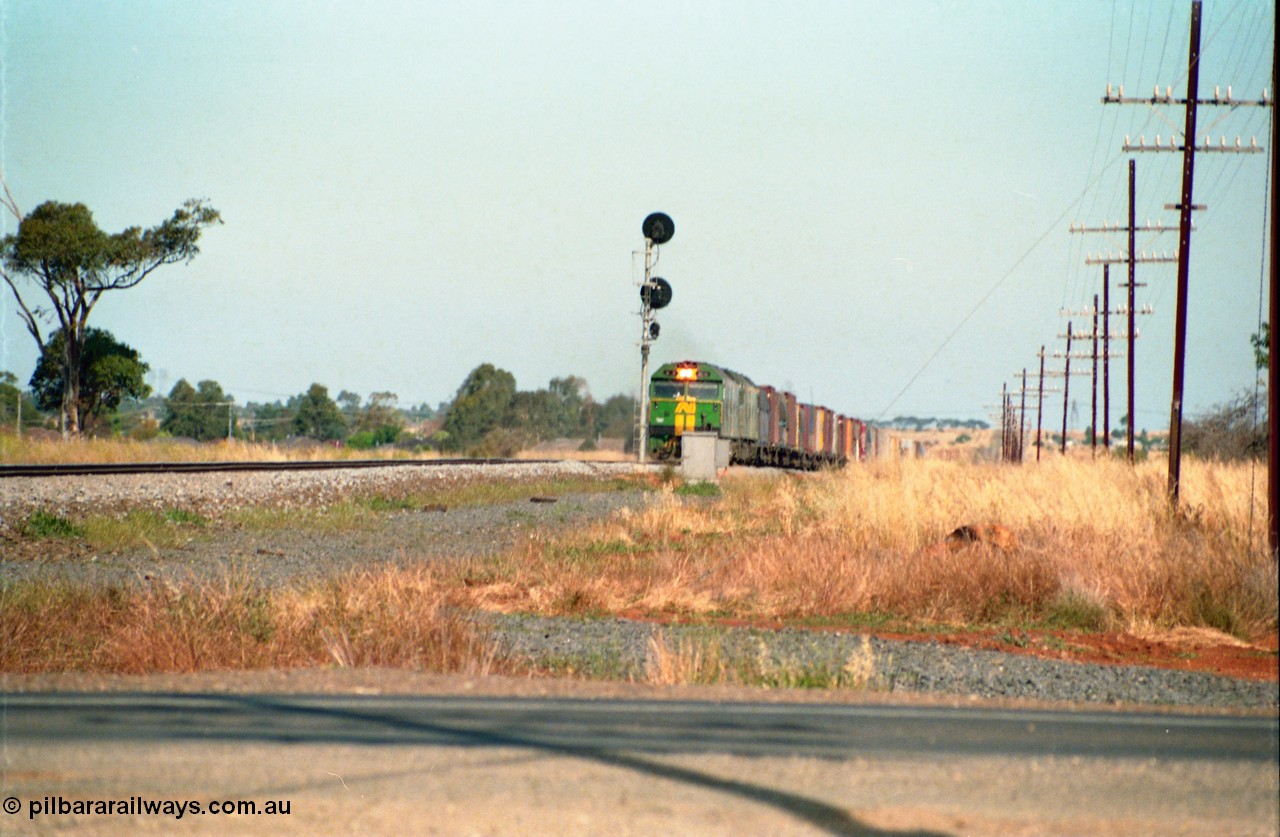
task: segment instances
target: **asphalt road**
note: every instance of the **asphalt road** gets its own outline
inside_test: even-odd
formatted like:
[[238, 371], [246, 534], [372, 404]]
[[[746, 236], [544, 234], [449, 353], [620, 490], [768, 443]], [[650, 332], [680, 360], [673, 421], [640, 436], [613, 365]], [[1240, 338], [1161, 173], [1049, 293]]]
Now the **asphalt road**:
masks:
[[[722, 834], [1275, 834], [1277, 830], [1277, 718], [965, 708], [436, 697], [45, 693], [2, 696], [3, 800], [17, 812], [0, 814], [0, 833], [154, 833]], [[288, 815], [139, 813], [74, 813], [67, 804], [109, 800], [181, 800], [209, 807], [213, 801], [291, 802]]]
[[720, 753], [743, 756], [855, 757], [873, 753], [904, 753], [1226, 760], [1277, 763], [1277, 718], [919, 707], [677, 702], [393, 696], [190, 695], [141, 693], [137, 694], [23, 694], [4, 698], [3, 730], [7, 741], [260, 741], [394, 745], [525, 747], [563, 752]]

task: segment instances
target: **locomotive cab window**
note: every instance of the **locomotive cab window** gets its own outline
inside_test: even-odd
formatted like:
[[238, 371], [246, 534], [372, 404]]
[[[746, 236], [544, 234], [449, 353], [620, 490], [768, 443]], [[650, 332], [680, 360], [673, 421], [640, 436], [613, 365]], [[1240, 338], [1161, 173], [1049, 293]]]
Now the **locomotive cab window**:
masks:
[[689, 385], [689, 395], [698, 400], [719, 400], [719, 385], [712, 383], [694, 383]]
[[684, 385], [679, 383], [665, 382], [654, 382], [652, 385], [652, 396], [656, 398], [678, 398], [684, 394]]

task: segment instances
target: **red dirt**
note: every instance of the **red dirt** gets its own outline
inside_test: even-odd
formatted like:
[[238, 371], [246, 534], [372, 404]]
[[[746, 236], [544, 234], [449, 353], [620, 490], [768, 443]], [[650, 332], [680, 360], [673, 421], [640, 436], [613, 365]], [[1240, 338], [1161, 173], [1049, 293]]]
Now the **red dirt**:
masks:
[[1280, 660], [1277, 636], [1272, 636], [1259, 642], [1246, 643], [1212, 630], [1185, 629], [1156, 635], [1138, 635], [1126, 633], [1091, 634], [1049, 630], [1015, 631], [990, 630], [959, 634], [908, 635], [883, 634], [886, 638], [929, 639], [944, 643], [1076, 662], [1133, 666], [1146, 666], [1208, 673], [1253, 680], [1277, 682], [1280, 677]]
[[[862, 631], [878, 638], [912, 641], [935, 641], [939, 643], [1076, 662], [1128, 666], [1146, 666], [1207, 673], [1245, 679], [1280, 682], [1280, 635], [1275, 634], [1248, 642], [1209, 628], [1185, 628], [1171, 631], [1141, 635], [1130, 633], [1086, 633], [1056, 630], [989, 629], [958, 632], [868, 630]], [[783, 624], [773, 621], [713, 620], [720, 624], [769, 629], [779, 629]], [[617, 614], [626, 618], [658, 623], [681, 622], [678, 617], [629, 612]]]

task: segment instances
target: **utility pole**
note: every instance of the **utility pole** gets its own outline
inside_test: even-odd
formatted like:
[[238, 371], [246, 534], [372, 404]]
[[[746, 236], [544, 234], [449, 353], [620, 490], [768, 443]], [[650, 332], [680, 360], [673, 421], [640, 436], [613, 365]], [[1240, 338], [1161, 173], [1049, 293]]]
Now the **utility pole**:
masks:
[[[1073, 373], [1071, 369], [1071, 358], [1087, 359], [1091, 356], [1072, 352], [1072, 346], [1073, 340], [1084, 335], [1073, 330], [1073, 323], [1068, 320], [1066, 333], [1057, 336], [1066, 339], [1066, 352], [1054, 352], [1054, 357], [1065, 359], [1064, 370], [1060, 372], [1054, 371], [1048, 373], [1051, 377], [1063, 377], [1063, 414], [1061, 446], [1060, 451], [1062, 455], [1066, 455], [1068, 428], [1069, 388], [1070, 378], [1073, 374], [1081, 375], [1086, 373], [1079, 371]], [[1097, 355], [1096, 351], [1092, 354], [1094, 367], [1093, 375], [1096, 384], [1096, 373]], [[1095, 331], [1094, 338], [1096, 344], [1097, 336]], [[1095, 395], [1095, 413], [1096, 411], [1096, 393]]]
[[1092, 389], [1090, 435], [1091, 458], [1096, 458], [1097, 438], [1098, 376], [1098, 297], [1096, 293], [1093, 298], [1092, 339]]
[[[1268, 489], [1269, 547], [1273, 560], [1280, 562], [1280, 417], [1280, 364], [1277, 357], [1277, 332], [1280, 328], [1280, 302], [1278, 296], [1276, 253], [1277, 239], [1277, 174], [1273, 157], [1270, 196], [1271, 203], [1269, 315], [1268, 416], [1269, 435], [1268, 452]], [[1276, 137], [1276, 114], [1273, 106], [1271, 136]], [[1276, 59], [1273, 51], [1273, 84], [1275, 79]], [[1276, 46], [1273, 37], [1273, 50]]]
[[[1110, 307], [1109, 291], [1110, 287], [1109, 274], [1110, 263], [1103, 261], [1103, 303], [1100, 309], [1098, 303], [1098, 294], [1094, 295], [1093, 308], [1077, 310], [1060, 309], [1061, 316], [1090, 316], [1092, 320], [1092, 330], [1090, 334], [1076, 332], [1075, 336], [1081, 338], [1090, 337], [1093, 341], [1092, 355], [1076, 355], [1093, 361], [1093, 390], [1091, 446], [1096, 449], [1097, 438], [1098, 360], [1102, 360], [1103, 440], [1104, 448], [1110, 449], [1110, 381], [1109, 370], [1111, 357], [1110, 342], [1118, 338], [1129, 338], [1129, 355], [1133, 354], [1133, 342], [1139, 334], [1136, 330], [1118, 333], [1111, 332], [1109, 322], [1111, 314], [1128, 314], [1131, 309], [1125, 306], [1115, 310]], [[1134, 312], [1138, 315], [1150, 315], [1155, 310], [1148, 305]], [[1143, 259], [1151, 261], [1159, 260], [1159, 257], [1148, 257], [1144, 254]], [[1101, 228], [1090, 229], [1080, 228], [1074, 231], [1097, 231]], [[1099, 331], [1099, 315], [1102, 319], [1102, 330]], [[1103, 341], [1099, 355], [1099, 340]]]
[[[1092, 381], [1090, 445], [1096, 458], [1099, 387], [1099, 361], [1103, 361], [1103, 377], [1105, 378], [1106, 363], [1111, 356], [1107, 346], [1111, 340], [1126, 336], [1122, 333], [1107, 334], [1099, 329], [1099, 319], [1108, 313], [1099, 307], [1098, 295], [1094, 294], [1094, 307], [1078, 311], [1066, 310], [1059, 312], [1064, 316], [1090, 316], [1092, 323], [1092, 332], [1069, 331], [1071, 339], [1092, 339], [1092, 348], [1090, 352], [1072, 352], [1069, 347], [1067, 354], [1072, 358], [1087, 360], [1091, 361], [1090, 373]], [[1145, 307], [1137, 313], [1146, 315], [1153, 312], [1149, 307]], [[1063, 357], [1064, 353], [1058, 352], [1054, 357]], [[1059, 338], [1066, 338], [1069, 334], [1059, 334]], [[1113, 313], [1124, 313], [1124, 309], [1119, 309]]]
[[1021, 457], [1019, 448], [1018, 432], [1015, 427], [1017, 409], [1013, 404], [1013, 394], [1009, 392], [1007, 383], [1002, 385], [1001, 402], [1001, 449], [1000, 462], [1006, 462], [1017, 463]]
[[1018, 461], [1020, 465], [1023, 460], [1024, 440], [1026, 401], [1026, 382], [1027, 372], [1025, 366], [1021, 373], [1021, 406], [1019, 412], [1018, 455]]
[[[1228, 146], [1224, 136], [1216, 147], [1206, 135], [1203, 147], [1196, 148], [1196, 123], [1198, 106], [1255, 106], [1272, 107], [1273, 103], [1267, 91], [1256, 101], [1234, 99], [1229, 85], [1225, 99], [1217, 86], [1211, 99], [1199, 99], [1199, 62], [1200, 58], [1201, 0], [1192, 0], [1190, 21], [1187, 90], [1185, 99], [1175, 99], [1168, 86], [1162, 96], [1158, 86], [1150, 99], [1125, 97], [1122, 86], [1118, 95], [1113, 95], [1109, 84], [1102, 103], [1110, 104], [1182, 105], [1184, 109], [1184, 126], [1181, 141], [1171, 136], [1169, 146], [1163, 146], [1158, 135], [1154, 146], [1147, 146], [1145, 136], [1134, 146], [1126, 136], [1124, 151], [1182, 152], [1183, 157], [1181, 195], [1177, 208], [1180, 214], [1173, 382], [1170, 413], [1168, 495], [1175, 509], [1179, 500], [1182, 409], [1186, 345], [1187, 304], [1189, 281], [1189, 261], [1192, 226], [1194, 167], [1195, 153], [1259, 153], [1263, 151], [1254, 141], [1246, 148], [1237, 137], [1235, 146]], [[1131, 412], [1130, 429], [1135, 422]]]
[[1110, 409], [1109, 362], [1110, 332], [1109, 321], [1110, 311], [1109, 288], [1109, 265], [1104, 265], [1103, 320], [1103, 387], [1104, 433], [1104, 448], [1109, 454], [1110, 444]]
[[1007, 384], [1002, 384], [1000, 421], [1001, 425], [1001, 445], [1000, 462], [1005, 463], [1016, 463], [1020, 457], [1018, 449], [1018, 435], [1014, 425], [1017, 410], [1013, 404], [1012, 397]]
[[1038, 354], [1040, 362], [1039, 367], [1038, 395], [1037, 418], [1036, 445], [1036, 461], [1039, 462], [1041, 458], [1042, 440], [1042, 425], [1045, 367], [1045, 348], [1043, 344]]
[[[1144, 287], [1145, 283], [1134, 282], [1134, 265], [1138, 263], [1176, 263], [1178, 257], [1166, 254], [1136, 253], [1128, 257], [1112, 254], [1101, 256], [1087, 256], [1086, 264], [1103, 264], [1105, 273], [1105, 266], [1112, 263], [1128, 263], [1130, 280], [1122, 285], [1128, 292], [1128, 301], [1126, 306], [1113, 313], [1127, 314], [1129, 327], [1125, 335], [1127, 339], [1127, 437], [1126, 441], [1127, 459], [1131, 465], [1135, 462], [1134, 443], [1136, 373], [1135, 356], [1136, 352], [1135, 341], [1140, 335], [1136, 327], [1135, 315], [1145, 313], [1151, 313], [1149, 309], [1137, 310], [1135, 292], [1137, 287]], [[1112, 313], [1108, 307], [1107, 316]]]
[[[1128, 264], [1128, 281], [1125, 285], [1128, 290], [1128, 327], [1129, 339], [1127, 389], [1128, 410], [1129, 420], [1127, 424], [1127, 458], [1130, 463], [1134, 463], [1134, 414], [1136, 373], [1135, 366], [1136, 355], [1133, 342], [1136, 335], [1135, 313], [1136, 309], [1135, 289], [1143, 285], [1136, 282], [1136, 263], [1141, 262], [1154, 262], [1175, 263], [1178, 259], [1168, 256], [1152, 256], [1138, 253], [1136, 246], [1136, 161], [1130, 158], [1128, 185], [1128, 220], [1125, 226], [1103, 224], [1099, 227], [1071, 226], [1070, 232], [1094, 232], [1115, 233], [1123, 230], [1127, 235], [1127, 259], [1087, 257], [1086, 264], [1102, 263], [1104, 267], [1104, 303], [1108, 314], [1103, 318], [1109, 321], [1109, 264], [1118, 262]], [[1141, 229], [1145, 232], [1157, 233], [1173, 231], [1178, 228], [1149, 222]], [[1109, 377], [1104, 385], [1106, 406], [1107, 442], [1109, 447]], [[1104, 331], [1109, 331], [1109, 324], [1104, 324]]]
[[1010, 460], [1009, 452], [1009, 399], [1007, 391], [1007, 384], [1002, 384], [1001, 407], [1001, 462], [1006, 462]]
[[1127, 426], [1127, 458], [1131, 466], [1135, 462], [1134, 443], [1134, 435], [1136, 422], [1135, 403], [1135, 359], [1136, 354], [1134, 342], [1136, 333], [1135, 313], [1136, 301], [1135, 292], [1137, 286], [1135, 272], [1136, 268], [1135, 257], [1136, 160], [1129, 159], [1128, 198], [1128, 283], [1128, 325], [1129, 341], [1127, 361], [1128, 372], [1127, 391], [1129, 410]]
[[1064, 388], [1063, 411], [1063, 419], [1061, 449], [1061, 455], [1066, 456], [1068, 421], [1068, 410], [1069, 388], [1071, 370], [1072, 324], [1069, 320], [1067, 324], [1066, 341], [1065, 370], [1063, 374]]
[[[1002, 440], [1007, 440], [1002, 446], [1002, 456], [1007, 456], [1007, 461], [1022, 462], [1024, 450], [1024, 437], [1029, 428], [1029, 421], [1026, 417], [1028, 394], [1037, 398], [1037, 421], [1036, 432], [1037, 462], [1041, 445], [1043, 398], [1044, 394], [1059, 391], [1053, 388], [1044, 388], [1043, 381], [1045, 376], [1055, 374], [1044, 369], [1044, 360], [1045, 354], [1043, 346], [1038, 355], [1040, 359], [1040, 384], [1036, 390], [1030, 390], [1027, 384], [1028, 372], [1026, 368], [1013, 373], [1015, 378], [1021, 378], [1020, 388], [1010, 394], [1006, 383], [1002, 389], [1002, 402], [1005, 406], [1002, 423]], [[1020, 406], [1014, 406], [1011, 399], [1016, 395], [1020, 400]], [[1013, 428], [1016, 419], [1018, 429]]]
[[1179, 252], [1175, 322], [1175, 341], [1171, 409], [1169, 428], [1169, 468], [1167, 489], [1171, 504], [1177, 508], [1180, 487], [1180, 458], [1187, 314], [1191, 220], [1193, 205], [1194, 144], [1196, 129], [1200, 48], [1201, 0], [1195, 0], [1192, 5], [1189, 45], [1187, 104], [1184, 109], [1185, 119], [1181, 199], [1178, 207], [1180, 215]]

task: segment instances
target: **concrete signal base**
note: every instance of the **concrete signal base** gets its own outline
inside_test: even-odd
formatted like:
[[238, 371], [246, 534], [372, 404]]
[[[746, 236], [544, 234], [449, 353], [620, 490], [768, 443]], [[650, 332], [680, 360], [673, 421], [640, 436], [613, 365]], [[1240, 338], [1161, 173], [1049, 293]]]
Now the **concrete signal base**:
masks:
[[728, 467], [731, 453], [731, 443], [727, 440], [718, 438], [715, 432], [685, 432], [681, 438], [681, 476], [688, 482], [716, 482], [720, 470]]

